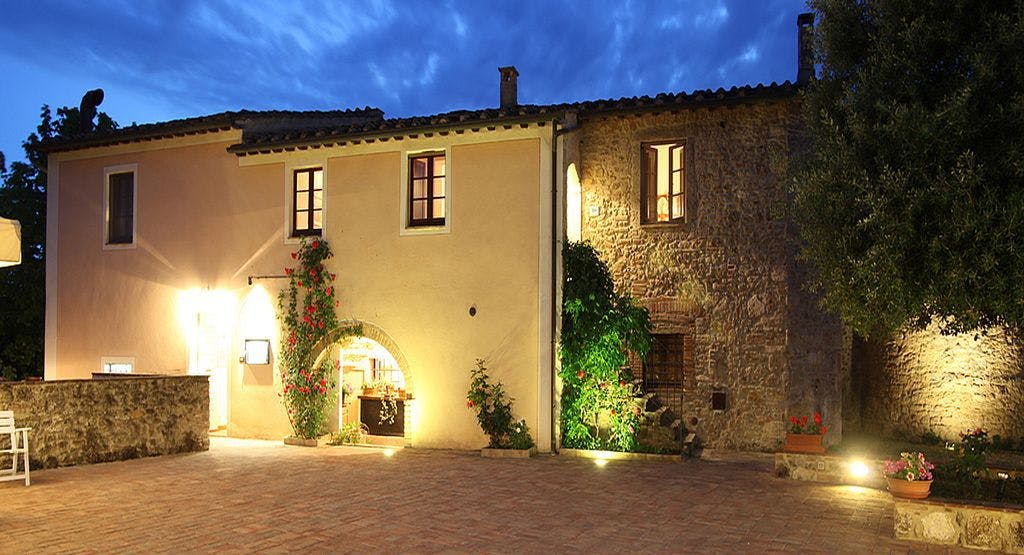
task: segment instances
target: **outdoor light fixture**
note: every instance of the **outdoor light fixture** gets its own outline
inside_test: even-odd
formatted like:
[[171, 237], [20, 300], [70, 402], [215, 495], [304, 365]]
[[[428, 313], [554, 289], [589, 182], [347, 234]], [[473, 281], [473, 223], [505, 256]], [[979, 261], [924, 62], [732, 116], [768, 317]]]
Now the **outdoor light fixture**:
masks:
[[869, 468], [864, 462], [859, 460], [856, 460], [849, 463], [849, 472], [855, 479], [860, 480], [866, 478], [870, 472]]
[[392, 457], [394, 454], [394, 450], [392, 449], [384, 449], [382, 452], [385, 457]]
[[607, 465], [608, 461], [607, 459], [599, 458], [594, 460], [595, 465], [599, 467], [603, 467]]
[[246, 339], [244, 343], [244, 363], [251, 365], [265, 365], [270, 364], [270, 341], [267, 339]]

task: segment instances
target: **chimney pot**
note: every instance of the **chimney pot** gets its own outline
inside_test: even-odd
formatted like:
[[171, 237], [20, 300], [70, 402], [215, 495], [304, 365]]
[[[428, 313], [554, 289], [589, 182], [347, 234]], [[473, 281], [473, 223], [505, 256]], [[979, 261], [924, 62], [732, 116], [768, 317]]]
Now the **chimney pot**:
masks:
[[97, 114], [97, 108], [102, 102], [104, 98], [104, 91], [101, 89], [95, 89], [87, 92], [83, 95], [80, 105], [79, 120], [79, 132], [84, 133], [92, 132], [94, 128], [93, 120]]
[[500, 109], [506, 109], [518, 106], [517, 95], [517, 79], [519, 74], [514, 66], [498, 67], [500, 74]]
[[815, 21], [815, 13], [803, 13], [798, 15], [797, 23], [798, 27], [798, 72], [796, 80], [797, 84], [803, 84], [808, 82], [814, 77], [813, 44], [813, 39], [812, 35]]

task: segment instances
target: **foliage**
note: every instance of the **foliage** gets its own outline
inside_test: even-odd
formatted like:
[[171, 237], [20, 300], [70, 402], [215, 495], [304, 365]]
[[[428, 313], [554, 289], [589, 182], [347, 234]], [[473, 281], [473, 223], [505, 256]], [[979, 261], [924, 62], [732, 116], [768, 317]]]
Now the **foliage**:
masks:
[[379, 414], [379, 424], [394, 424], [397, 413], [397, 400], [394, 393], [385, 392], [381, 399], [381, 404]]
[[345, 424], [330, 437], [329, 445], [357, 444], [361, 444], [366, 442], [369, 431], [365, 424], [357, 422], [353, 422]]
[[560, 352], [561, 366], [559, 373], [562, 383], [561, 421], [564, 447], [629, 451], [636, 448], [642, 412], [636, 398], [641, 392], [627, 366], [630, 351], [643, 358], [649, 349], [651, 324], [646, 309], [637, 306], [629, 296], [616, 293], [609, 269], [588, 242], [573, 242], [566, 245], [563, 251], [565, 281]]
[[1024, 281], [1024, 55], [1024, 10], [1019, 2], [976, 2], [964, 0], [878, 1], [811, 0], [821, 19], [815, 34], [816, 61], [821, 65], [821, 77], [806, 90], [804, 109], [811, 136], [810, 154], [794, 178], [794, 215], [804, 240], [801, 254], [817, 268], [811, 286], [823, 294], [823, 303], [859, 333], [896, 330], [907, 324], [922, 329], [934, 320], [949, 334], [1002, 323], [1018, 328], [1024, 320], [1020, 283]]
[[[333, 283], [337, 276], [326, 271], [322, 263], [333, 255], [326, 241], [315, 239], [308, 243], [303, 239], [297, 252], [292, 253], [292, 258], [298, 261], [298, 266], [284, 268], [289, 278], [289, 286], [280, 293], [278, 300], [278, 316], [282, 324], [282, 343], [285, 347], [280, 362], [283, 390], [282, 395], [295, 435], [302, 438], [316, 438], [323, 434], [327, 411], [335, 385], [334, 367], [328, 359], [315, 366], [319, 352], [314, 349], [338, 324], [335, 309], [339, 302], [335, 300]], [[342, 336], [358, 334], [361, 329], [344, 329]]]
[[798, 417], [796, 416], [790, 416], [790, 424], [789, 433], [794, 434], [821, 435], [825, 434], [827, 430], [822, 424], [822, 416], [816, 411], [813, 415], [813, 420], [809, 423], [806, 415]]
[[987, 454], [991, 447], [987, 432], [979, 427], [966, 434], [960, 433], [960, 442], [955, 446], [953, 459], [940, 467], [939, 474], [943, 480], [958, 483], [955, 487], [961, 495], [974, 496], [979, 494], [982, 488], [982, 481], [987, 471]]
[[885, 477], [890, 478], [911, 481], [925, 481], [932, 480], [933, 476], [932, 471], [935, 467], [933, 464], [927, 461], [924, 454], [919, 452], [909, 453], [904, 451], [897, 460], [892, 460], [887, 459], [884, 464], [884, 471]]
[[501, 382], [491, 383], [485, 361], [477, 358], [476, 367], [471, 372], [471, 381], [467, 396], [467, 408], [475, 410], [480, 427], [489, 438], [489, 448], [529, 449], [535, 445], [529, 433], [525, 420], [515, 421], [512, 410], [513, 398], [507, 397]]
[[[43, 362], [45, 287], [46, 177], [47, 158], [35, 149], [41, 141], [72, 136], [79, 132], [79, 112], [77, 108], [58, 107], [55, 119], [49, 107], [44, 105], [41, 110], [41, 121], [36, 131], [22, 143], [28, 163], [13, 160], [8, 167], [4, 162], [4, 156], [0, 152], [0, 177], [4, 183], [0, 190], [0, 216], [17, 220], [21, 223], [22, 241], [22, 264], [0, 269], [0, 379], [19, 380], [32, 376], [43, 376]], [[100, 112], [96, 129], [100, 132], [112, 131], [118, 127], [107, 114]]]

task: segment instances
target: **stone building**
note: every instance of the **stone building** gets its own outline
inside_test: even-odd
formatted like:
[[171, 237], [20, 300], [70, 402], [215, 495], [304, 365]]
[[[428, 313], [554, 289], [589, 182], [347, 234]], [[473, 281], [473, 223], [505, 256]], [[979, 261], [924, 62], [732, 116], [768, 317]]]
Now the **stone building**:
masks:
[[[706, 446], [773, 451], [783, 442], [787, 416], [823, 413], [830, 443], [841, 440], [845, 428], [880, 428], [904, 414], [886, 407], [907, 397], [896, 387], [877, 397], [874, 376], [883, 375], [860, 363], [851, 381], [851, 343], [837, 320], [823, 313], [803, 287], [806, 270], [795, 260], [796, 233], [786, 214], [786, 162], [803, 148], [800, 91], [812, 74], [806, 35], [813, 20], [801, 15], [797, 82], [544, 106], [519, 104], [516, 68], [500, 68], [499, 108], [390, 119], [374, 108], [326, 112], [236, 112], [144, 125], [48, 143], [46, 379], [88, 378], [97, 372], [209, 375], [211, 426], [244, 437], [280, 437], [290, 430], [277, 394], [281, 384], [274, 354], [280, 349], [273, 299], [282, 286], [281, 271], [302, 237], [326, 239], [336, 254], [326, 268], [339, 276], [340, 321], [362, 325], [364, 337], [324, 350], [337, 364], [339, 381], [353, 386], [384, 379], [403, 393], [403, 418], [386, 432], [413, 446], [473, 448], [484, 438], [463, 402], [474, 358], [488, 357], [494, 377], [504, 382], [543, 451], [558, 449], [556, 359], [560, 300], [561, 250], [565, 240], [588, 240], [609, 264], [618, 285], [651, 311], [656, 337], [651, 355], [632, 364], [668, 427], [695, 433]], [[358, 409], [339, 407], [333, 421], [365, 421], [364, 396]]]

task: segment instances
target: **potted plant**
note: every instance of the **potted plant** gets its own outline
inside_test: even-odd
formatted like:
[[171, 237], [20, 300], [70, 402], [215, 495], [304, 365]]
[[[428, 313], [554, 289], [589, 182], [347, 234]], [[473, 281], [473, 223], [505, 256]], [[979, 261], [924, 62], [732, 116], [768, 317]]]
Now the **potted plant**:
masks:
[[484, 457], [518, 457], [527, 458], [535, 454], [537, 450], [529, 431], [525, 420], [515, 420], [512, 411], [512, 398], [507, 397], [501, 382], [491, 383], [484, 360], [476, 359], [477, 368], [471, 370], [471, 384], [467, 396], [466, 407], [476, 413], [478, 422], [489, 441], [488, 446], [480, 451]]
[[923, 499], [928, 497], [933, 478], [932, 472], [934, 465], [926, 460], [924, 454], [919, 452], [911, 453], [903, 452], [897, 460], [886, 460], [884, 466], [884, 473], [888, 483], [888, 490], [896, 497], [915, 499]]
[[822, 424], [821, 414], [815, 411], [812, 422], [808, 422], [807, 416], [791, 416], [789, 429], [786, 435], [786, 441], [783, 448], [784, 452], [795, 453], [821, 454], [826, 451], [822, 443], [823, 436], [827, 430]]

